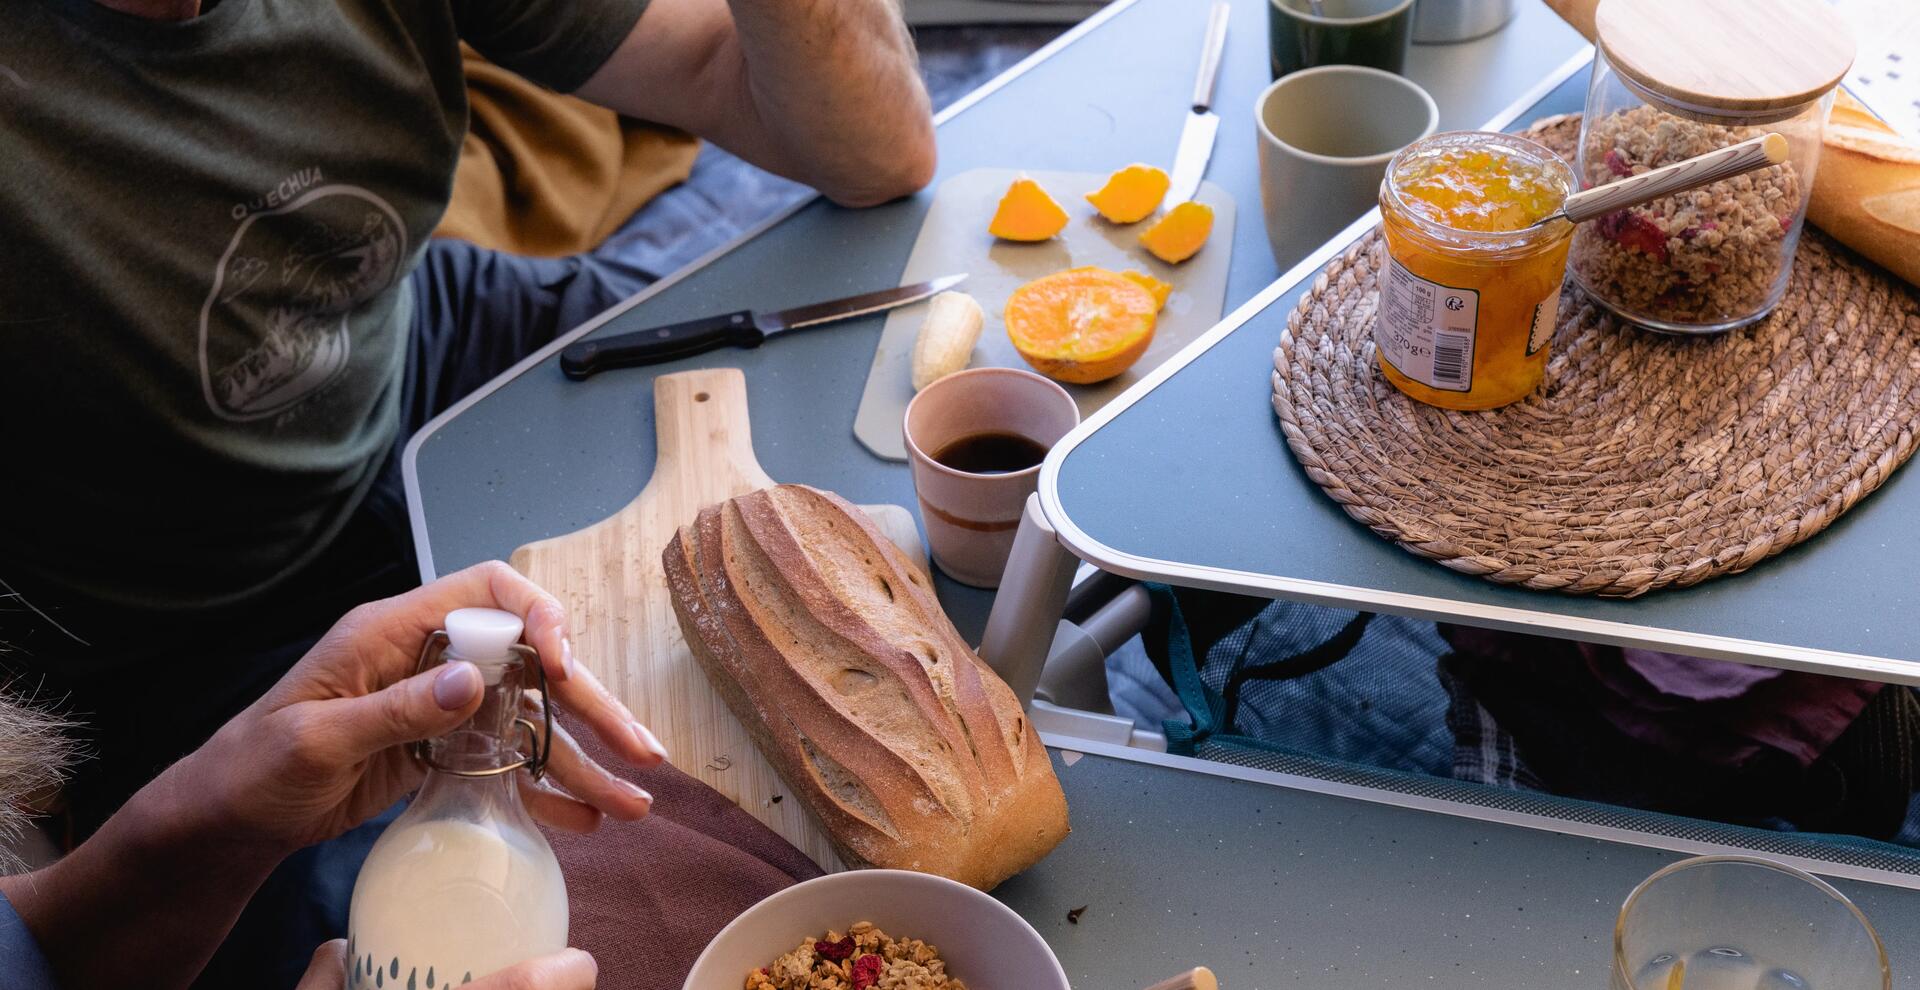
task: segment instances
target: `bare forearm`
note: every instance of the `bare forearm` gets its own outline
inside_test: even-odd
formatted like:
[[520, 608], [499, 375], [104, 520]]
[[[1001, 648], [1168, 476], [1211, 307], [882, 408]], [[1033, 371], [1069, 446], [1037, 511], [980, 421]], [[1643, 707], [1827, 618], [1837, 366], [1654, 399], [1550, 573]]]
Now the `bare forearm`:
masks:
[[654, 0], [629, 39], [581, 91], [581, 95], [627, 113], [685, 127], [770, 170], [810, 183], [843, 205], [870, 205], [914, 191], [931, 179], [935, 154], [928, 97], [918, 75], [912, 45], [893, 0]]
[[931, 178], [933, 137], [928, 99], [918, 75], [911, 42], [891, 0], [731, 0], [746, 87], [766, 136], [844, 191], [835, 198], [878, 202], [922, 186]]
[[0, 887], [39, 943], [62, 988], [184, 987], [194, 978], [231, 927], [242, 908], [281, 857], [278, 853], [224, 834], [217, 823], [201, 822], [194, 795], [181, 793], [171, 771], [141, 791], [97, 833], [55, 865], [21, 876], [0, 878]]

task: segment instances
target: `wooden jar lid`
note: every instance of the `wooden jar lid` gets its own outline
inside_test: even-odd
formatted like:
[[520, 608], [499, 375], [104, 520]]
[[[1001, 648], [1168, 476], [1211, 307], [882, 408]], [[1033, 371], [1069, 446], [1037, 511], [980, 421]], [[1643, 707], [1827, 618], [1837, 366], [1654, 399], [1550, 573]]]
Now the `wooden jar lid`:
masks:
[[1601, 0], [1595, 15], [1598, 43], [1613, 67], [1629, 82], [1656, 95], [1699, 110], [1756, 113], [1787, 110], [1814, 101], [1836, 86], [1854, 61], [1855, 43], [1845, 23], [1821, 0]]

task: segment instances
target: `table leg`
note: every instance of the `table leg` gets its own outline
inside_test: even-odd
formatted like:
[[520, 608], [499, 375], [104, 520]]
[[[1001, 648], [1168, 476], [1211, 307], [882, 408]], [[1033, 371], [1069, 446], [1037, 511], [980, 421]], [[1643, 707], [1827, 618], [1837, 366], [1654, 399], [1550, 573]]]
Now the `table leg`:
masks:
[[1030, 495], [987, 624], [979, 653], [1013, 690], [1023, 706], [1031, 701], [1054, 639], [1079, 560], [1060, 543], [1053, 527], [1046, 521], [1037, 495]]

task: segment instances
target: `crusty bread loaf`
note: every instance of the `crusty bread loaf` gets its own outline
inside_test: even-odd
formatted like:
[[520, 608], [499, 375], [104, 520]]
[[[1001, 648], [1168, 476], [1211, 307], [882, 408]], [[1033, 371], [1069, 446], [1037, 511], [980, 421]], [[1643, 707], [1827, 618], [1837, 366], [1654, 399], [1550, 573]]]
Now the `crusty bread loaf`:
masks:
[[1842, 242], [1909, 282], [1920, 286], [1920, 144], [1903, 138], [1843, 90], [1838, 93], [1827, 127], [1808, 212], [1809, 220]]
[[935, 873], [987, 890], [1038, 861], [1068, 833], [1066, 802], [1043, 747], [1009, 688], [973, 653], [940, 609], [927, 576], [901, 554], [858, 509], [831, 493], [785, 484], [710, 506], [677, 534], [664, 553], [664, 567], [676, 615], [692, 652], [788, 786], [818, 815], [848, 865], [902, 868]]
[[1599, 0], [1545, 0], [1546, 4], [1589, 42], [1595, 41], [1597, 34], [1595, 21]]

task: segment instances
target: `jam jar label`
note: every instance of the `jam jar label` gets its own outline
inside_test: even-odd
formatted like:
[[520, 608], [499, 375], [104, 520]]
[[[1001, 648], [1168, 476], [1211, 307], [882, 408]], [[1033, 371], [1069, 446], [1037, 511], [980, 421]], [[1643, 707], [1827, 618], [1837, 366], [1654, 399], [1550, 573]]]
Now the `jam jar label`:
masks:
[[1399, 374], [1434, 389], [1464, 392], [1471, 390], [1479, 291], [1450, 287], [1422, 279], [1391, 258], [1381, 280], [1380, 309], [1375, 332], [1376, 346]]

